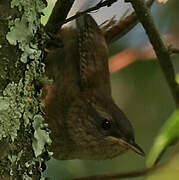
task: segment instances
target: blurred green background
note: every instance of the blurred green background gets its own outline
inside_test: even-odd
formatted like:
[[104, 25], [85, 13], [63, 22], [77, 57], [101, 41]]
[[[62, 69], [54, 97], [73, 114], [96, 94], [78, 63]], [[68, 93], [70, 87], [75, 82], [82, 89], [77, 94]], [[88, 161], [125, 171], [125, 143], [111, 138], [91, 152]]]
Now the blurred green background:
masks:
[[[142, 146], [147, 155], [150, 150], [153, 141], [161, 126], [168, 118], [175, 108], [175, 105], [165, 80], [158, 63], [156, 60], [139, 60], [131, 64], [125, 68], [111, 75], [111, 81], [113, 96], [116, 102], [119, 106], [126, 114], [134, 126], [137, 143]], [[52, 180], [57, 180], [76, 177], [99, 174], [100, 173], [110, 173], [143, 168], [145, 167], [145, 157], [141, 157], [133, 152], [130, 151], [122, 155], [113, 159], [102, 161], [84, 161], [80, 160], [58, 161], [53, 159], [48, 162], [45, 174], [48, 177]], [[152, 13], [161, 33], [172, 34], [178, 32], [179, 28], [178, 15], [179, 17], [179, 5], [178, 0], [169, 0], [169, 2], [164, 5], [159, 5], [155, 4], [152, 9]], [[126, 48], [131, 47], [137, 49], [147, 42], [147, 38], [141, 25], [137, 25], [133, 30], [115, 43], [110, 45], [110, 56]], [[172, 57], [176, 72], [179, 70], [179, 56], [174, 56]], [[143, 179], [141, 178], [133, 178], [136, 179]], [[46, 11], [49, 13], [49, 9]]]

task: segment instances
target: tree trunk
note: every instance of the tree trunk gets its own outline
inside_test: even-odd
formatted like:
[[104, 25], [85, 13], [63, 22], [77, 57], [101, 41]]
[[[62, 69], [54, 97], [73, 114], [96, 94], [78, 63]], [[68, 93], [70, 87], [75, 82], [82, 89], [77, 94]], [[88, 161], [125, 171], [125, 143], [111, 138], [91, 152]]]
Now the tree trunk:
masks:
[[26, 179], [31, 180], [41, 179], [41, 175], [44, 168], [44, 163], [48, 156], [48, 152], [44, 146], [50, 144], [50, 138], [46, 126], [43, 122], [43, 114], [40, 105], [42, 92], [39, 82], [44, 71], [44, 65], [42, 62], [42, 53], [38, 48], [41, 10], [45, 7], [42, 0], [26, 0], [22, 1], [16, 0], [1, 0], [0, 3], [0, 180], [21, 180]]

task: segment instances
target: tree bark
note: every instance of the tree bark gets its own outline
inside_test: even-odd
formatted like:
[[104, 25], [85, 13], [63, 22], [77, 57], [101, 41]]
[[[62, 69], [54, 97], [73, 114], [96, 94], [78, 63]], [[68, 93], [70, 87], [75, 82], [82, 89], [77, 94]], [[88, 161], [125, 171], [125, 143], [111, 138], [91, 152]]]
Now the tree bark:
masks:
[[[41, 178], [45, 160], [48, 159], [48, 152], [45, 148], [46, 145], [50, 144], [49, 132], [41, 128], [47, 127], [43, 122], [43, 116], [41, 111], [40, 102], [42, 93], [39, 81], [44, 71], [44, 66], [41, 59], [42, 53], [38, 48], [38, 38], [37, 34], [40, 29], [40, 18], [41, 10], [45, 7], [42, 0], [29, 0], [23, 1], [11, 0], [1, 0], [0, 3], [0, 180], [26, 180], [24, 179], [33, 180], [37, 180]], [[46, 140], [42, 139], [45, 135]]]

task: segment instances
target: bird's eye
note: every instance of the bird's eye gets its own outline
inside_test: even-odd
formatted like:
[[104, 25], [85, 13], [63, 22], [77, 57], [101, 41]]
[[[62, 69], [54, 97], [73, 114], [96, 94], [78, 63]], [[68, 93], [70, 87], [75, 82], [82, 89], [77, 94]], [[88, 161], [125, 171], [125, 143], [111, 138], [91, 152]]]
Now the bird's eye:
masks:
[[111, 128], [111, 121], [107, 120], [109, 119], [104, 119], [102, 123], [102, 128], [105, 130], [107, 130]]

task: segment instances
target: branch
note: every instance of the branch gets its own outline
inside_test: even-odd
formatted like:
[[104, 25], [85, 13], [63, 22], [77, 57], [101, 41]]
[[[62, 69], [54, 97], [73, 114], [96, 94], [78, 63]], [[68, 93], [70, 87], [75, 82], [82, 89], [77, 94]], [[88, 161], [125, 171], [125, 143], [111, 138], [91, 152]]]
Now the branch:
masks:
[[[105, 30], [104, 35], [108, 44], [116, 40], [117, 39], [119, 39], [127, 33], [138, 23], [138, 19], [136, 13], [134, 12], [132, 13], [123, 20], [119, 20], [119, 22], [106, 31]], [[152, 5], [155, 1], [156, 0], [148, 0], [146, 3], [148, 7], [151, 7]]]
[[168, 48], [163, 41], [163, 40], [154, 22], [150, 12], [145, 3], [143, 0], [126, 0], [126, 2], [130, 2], [132, 5], [137, 15], [145, 30], [154, 49], [157, 57], [159, 61], [159, 63], [161, 67], [168, 84], [173, 97], [175, 102], [178, 107], [179, 104], [179, 88], [177, 83], [175, 79], [175, 74], [173, 66], [171, 61], [170, 54]]
[[64, 23], [65, 20], [75, 0], [57, 0], [57, 1], [54, 8], [53, 9], [49, 19], [45, 27], [46, 32], [50, 33], [51, 34], [57, 34], [61, 27]]
[[73, 20], [85, 14], [99, 9], [106, 6], [108, 7], [112, 5], [114, 3], [118, 1], [116, 0], [109, 0], [103, 1], [101, 0], [99, 3], [92, 7], [84, 11], [78, 12], [76, 15], [72, 16], [64, 21], [64, 24]]
[[92, 176], [78, 178], [70, 179], [73, 180], [107, 180], [121, 178], [129, 178], [138, 177], [146, 175], [150, 170], [151, 172], [151, 168], [146, 169], [132, 171], [119, 173], [109, 174], [104, 174]]

